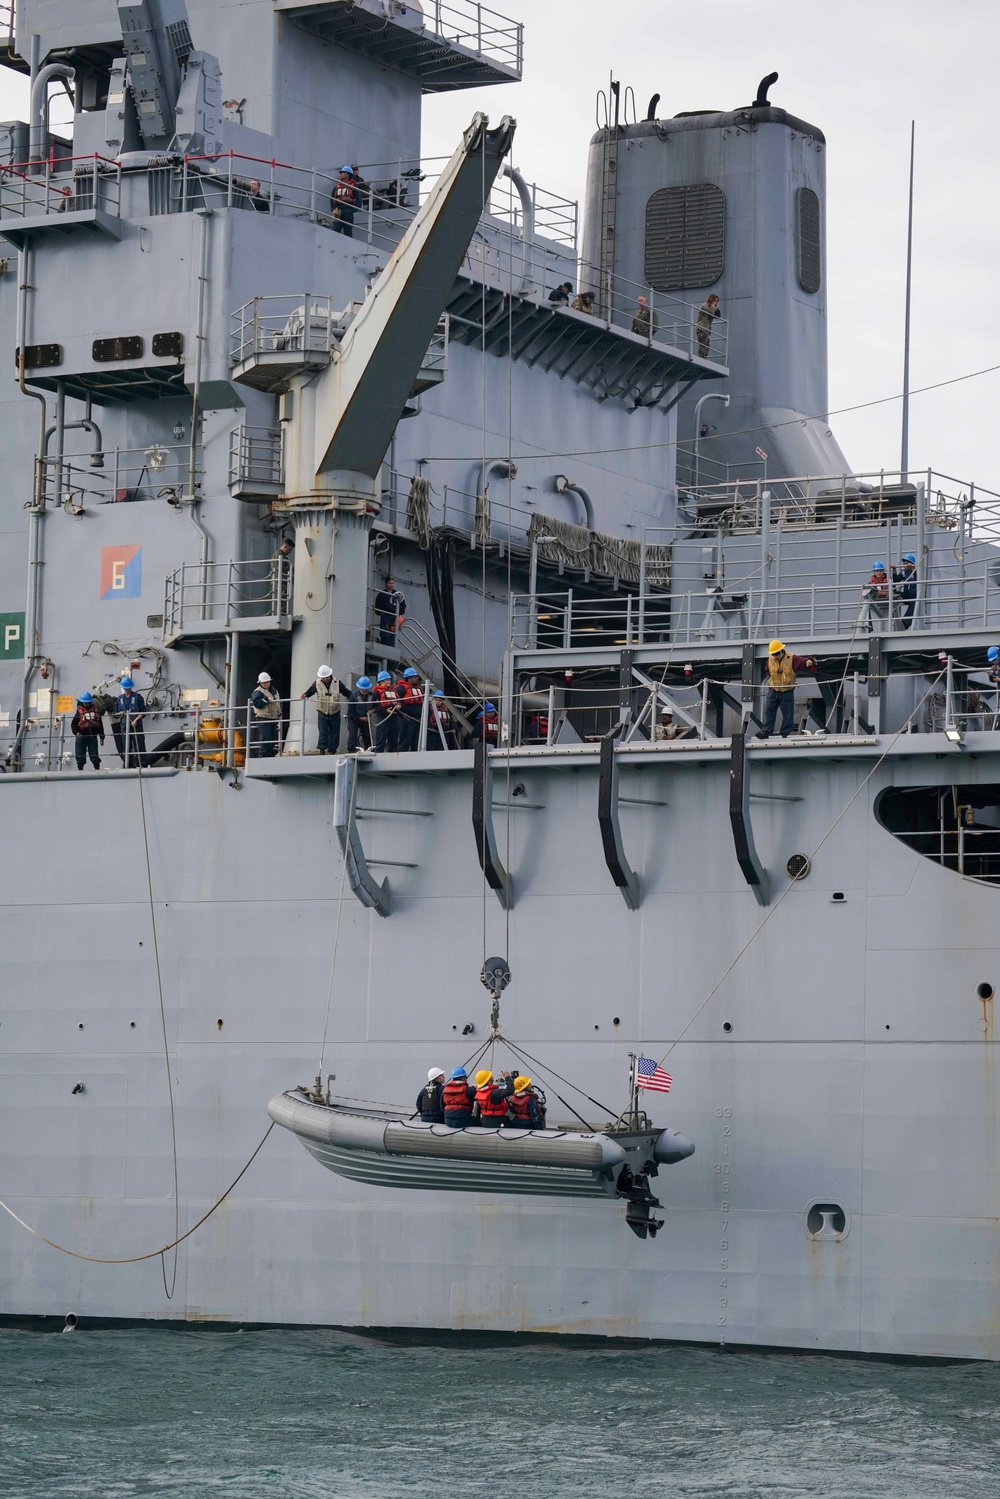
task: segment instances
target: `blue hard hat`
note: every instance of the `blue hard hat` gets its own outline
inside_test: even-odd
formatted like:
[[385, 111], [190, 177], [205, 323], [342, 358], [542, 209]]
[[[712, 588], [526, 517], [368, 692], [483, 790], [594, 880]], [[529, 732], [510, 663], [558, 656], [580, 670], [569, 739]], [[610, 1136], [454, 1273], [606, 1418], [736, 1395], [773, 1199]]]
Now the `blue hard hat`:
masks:
[[412, 667], [407, 667], [402, 674], [404, 678], [416, 678], [418, 675], [417, 671]]
[[872, 570], [876, 571], [880, 570], [885, 571], [885, 563], [880, 559], [876, 559], [872, 565]]
[[365, 690], [370, 690], [372, 685], [370, 679], [366, 676], [362, 676], [357, 681], [356, 685], [358, 689]]
[[378, 673], [377, 678], [378, 683], [391, 680], [391, 674], [387, 671], [383, 670]]
[[89, 692], [84, 692], [77, 701], [84, 703], [93, 703], [93, 695]]
[[349, 165], [343, 165], [340, 172], [349, 172], [353, 173], [353, 166]]
[[442, 689], [435, 689], [432, 695], [436, 697], [444, 697], [445, 695]]
[[120, 686], [126, 690], [132, 690], [134, 686], [133, 680], [130, 676], [126, 676], [120, 679]]
[[468, 1075], [465, 1068], [461, 1067], [456, 1067], [451, 1074], [451, 1080], [465, 1079]]
[[915, 565], [916, 560], [914, 554], [907, 553], [909, 554], [903, 554], [902, 559], [903, 563], [910, 563]]
[[993, 662], [1000, 658], [1000, 650], [995, 646], [988, 648], [987, 655], [987, 660]]
[[494, 704], [487, 700], [484, 704], [484, 712], [495, 712], [497, 711]]

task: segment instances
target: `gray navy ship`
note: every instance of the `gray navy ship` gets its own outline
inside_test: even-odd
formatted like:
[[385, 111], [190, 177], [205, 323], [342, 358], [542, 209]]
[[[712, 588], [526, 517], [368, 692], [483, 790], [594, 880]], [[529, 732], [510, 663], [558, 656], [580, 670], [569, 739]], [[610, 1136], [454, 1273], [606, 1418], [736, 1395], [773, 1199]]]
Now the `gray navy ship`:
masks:
[[[774, 76], [726, 109], [641, 118], [614, 82], [590, 145], [584, 212], [513, 165], [514, 120], [475, 114], [448, 161], [421, 158], [421, 96], [519, 81], [522, 26], [469, 0], [20, 0], [0, 6], [0, 61], [30, 79], [30, 118], [0, 124], [0, 346], [4, 351], [0, 666], [2, 901], [0, 909], [0, 1315], [588, 1335], [955, 1358], [1000, 1358], [1000, 1146], [994, 1006], [1000, 839], [1000, 744], [993, 647], [1000, 634], [999, 495], [930, 469], [853, 473], [827, 421], [825, 136], [780, 102]], [[428, 1068], [524, 1070], [549, 1093], [546, 1130], [449, 1130], [411, 1117]], [[76, 766], [83, 695], [100, 769]], [[674, 1078], [670, 1093], [632, 1090], [654, 1061]], [[50, 101], [70, 96], [73, 127], [50, 126]], [[782, 719], [767, 716], [775, 661]]]

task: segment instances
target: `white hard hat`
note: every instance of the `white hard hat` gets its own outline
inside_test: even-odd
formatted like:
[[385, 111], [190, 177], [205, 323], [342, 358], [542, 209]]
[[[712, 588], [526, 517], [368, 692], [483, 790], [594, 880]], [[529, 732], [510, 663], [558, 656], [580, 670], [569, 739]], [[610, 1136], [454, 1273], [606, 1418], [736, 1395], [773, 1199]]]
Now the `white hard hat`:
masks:
[[438, 1067], [432, 1067], [428, 1072], [428, 1081], [433, 1081], [440, 1077], [444, 1076], [444, 1070]]
[[258, 683], [270, 682], [272, 677], [266, 672], [261, 672], [258, 676]]
[[318, 677], [332, 677], [333, 673], [332, 668], [328, 665], [322, 665], [318, 667], [317, 674]]

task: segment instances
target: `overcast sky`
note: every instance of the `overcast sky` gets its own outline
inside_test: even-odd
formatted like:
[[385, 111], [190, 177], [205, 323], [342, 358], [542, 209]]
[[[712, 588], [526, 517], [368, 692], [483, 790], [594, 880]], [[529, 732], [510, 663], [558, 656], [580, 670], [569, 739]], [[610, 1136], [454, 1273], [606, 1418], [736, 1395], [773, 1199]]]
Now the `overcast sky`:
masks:
[[[699, 107], [729, 109], [749, 103], [763, 74], [779, 71], [771, 101], [821, 127], [827, 139], [831, 410], [899, 394], [901, 388], [906, 199], [910, 119], [917, 128], [912, 359], [912, 388], [952, 379], [1000, 362], [1000, 319], [996, 298], [1000, 201], [994, 122], [1000, 12], [994, 0], [701, 0], [496, 0], [495, 8], [525, 23], [525, 81], [519, 85], [426, 100], [423, 153], [449, 154], [475, 109], [518, 118], [515, 158], [529, 180], [581, 200], [597, 90], [607, 87], [609, 70], [633, 89], [641, 119], [651, 94], [661, 93], [660, 117]], [[1000, 490], [1000, 457], [994, 437], [1000, 372], [912, 398], [910, 465], [926, 466]], [[833, 418], [834, 429], [857, 472], [899, 465], [900, 408], [897, 402]], [[0, 118], [26, 117], [21, 80], [0, 74]]]

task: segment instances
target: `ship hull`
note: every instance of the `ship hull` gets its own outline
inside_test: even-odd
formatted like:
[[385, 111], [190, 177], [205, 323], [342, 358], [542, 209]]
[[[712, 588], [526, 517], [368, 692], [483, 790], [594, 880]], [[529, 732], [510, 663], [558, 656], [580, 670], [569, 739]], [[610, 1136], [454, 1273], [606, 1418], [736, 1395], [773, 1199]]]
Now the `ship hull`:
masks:
[[[486, 950], [507, 951], [515, 978], [503, 999], [502, 1026], [515, 1042], [616, 1111], [626, 1103], [628, 1051], [668, 1058], [675, 1088], [650, 1113], [696, 1142], [696, 1155], [662, 1172], [654, 1185], [667, 1222], [654, 1243], [636, 1240], [616, 1203], [403, 1190], [344, 1180], [322, 1169], [287, 1132], [276, 1129], [224, 1204], [175, 1252], [164, 1257], [115, 1267], [66, 1256], [0, 1219], [0, 1314], [581, 1334], [956, 1358], [1000, 1359], [1000, 1176], [993, 1004], [976, 993], [1000, 971], [993, 933], [996, 891], [919, 857], [874, 820], [877, 791], [928, 776], [915, 762], [762, 760], [754, 788], [779, 799], [754, 803], [756, 850], [774, 878], [772, 908], [758, 907], [737, 865], [729, 830], [727, 765], [666, 755], [628, 772], [628, 796], [661, 805], [623, 808], [623, 835], [643, 893], [639, 911], [628, 910], [601, 857], [596, 767], [518, 766], [526, 808], [495, 814], [516, 897], [509, 917], [481, 881], [471, 820], [471, 773], [361, 776], [367, 856], [395, 861], [391, 917], [363, 908], [347, 887], [332, 821], [332, 781], [228, 786], [213, 773], [182, 773], [145, 781], [146, 840], [136, 779], [55, 777], [45, 788], [7, 778], [0, 785], [8, 895], [0, 917], [6, 976], [0, 1021], [0, 1197], [43, 1235], [86, 1256], [130, 1258], [175, 1237], [170, 1118], [156, 954], [176, 1112], [181, 1233], [224, 1193], [264, 1135], [269, 1097], [322, 1071], [335, 1073], [338, 1094], [409, 1108], [428, 1066], [462, 1062], [488, 1035], [488, 1000], [477, 979]], [[75, 855], [97, 830], [105, 850], [96, 880]], [[808, 878], [787, 889], [787, 857], [817, 849]], [[1000, 779], [1000, 756], [985, 755], [974, 774]]]

